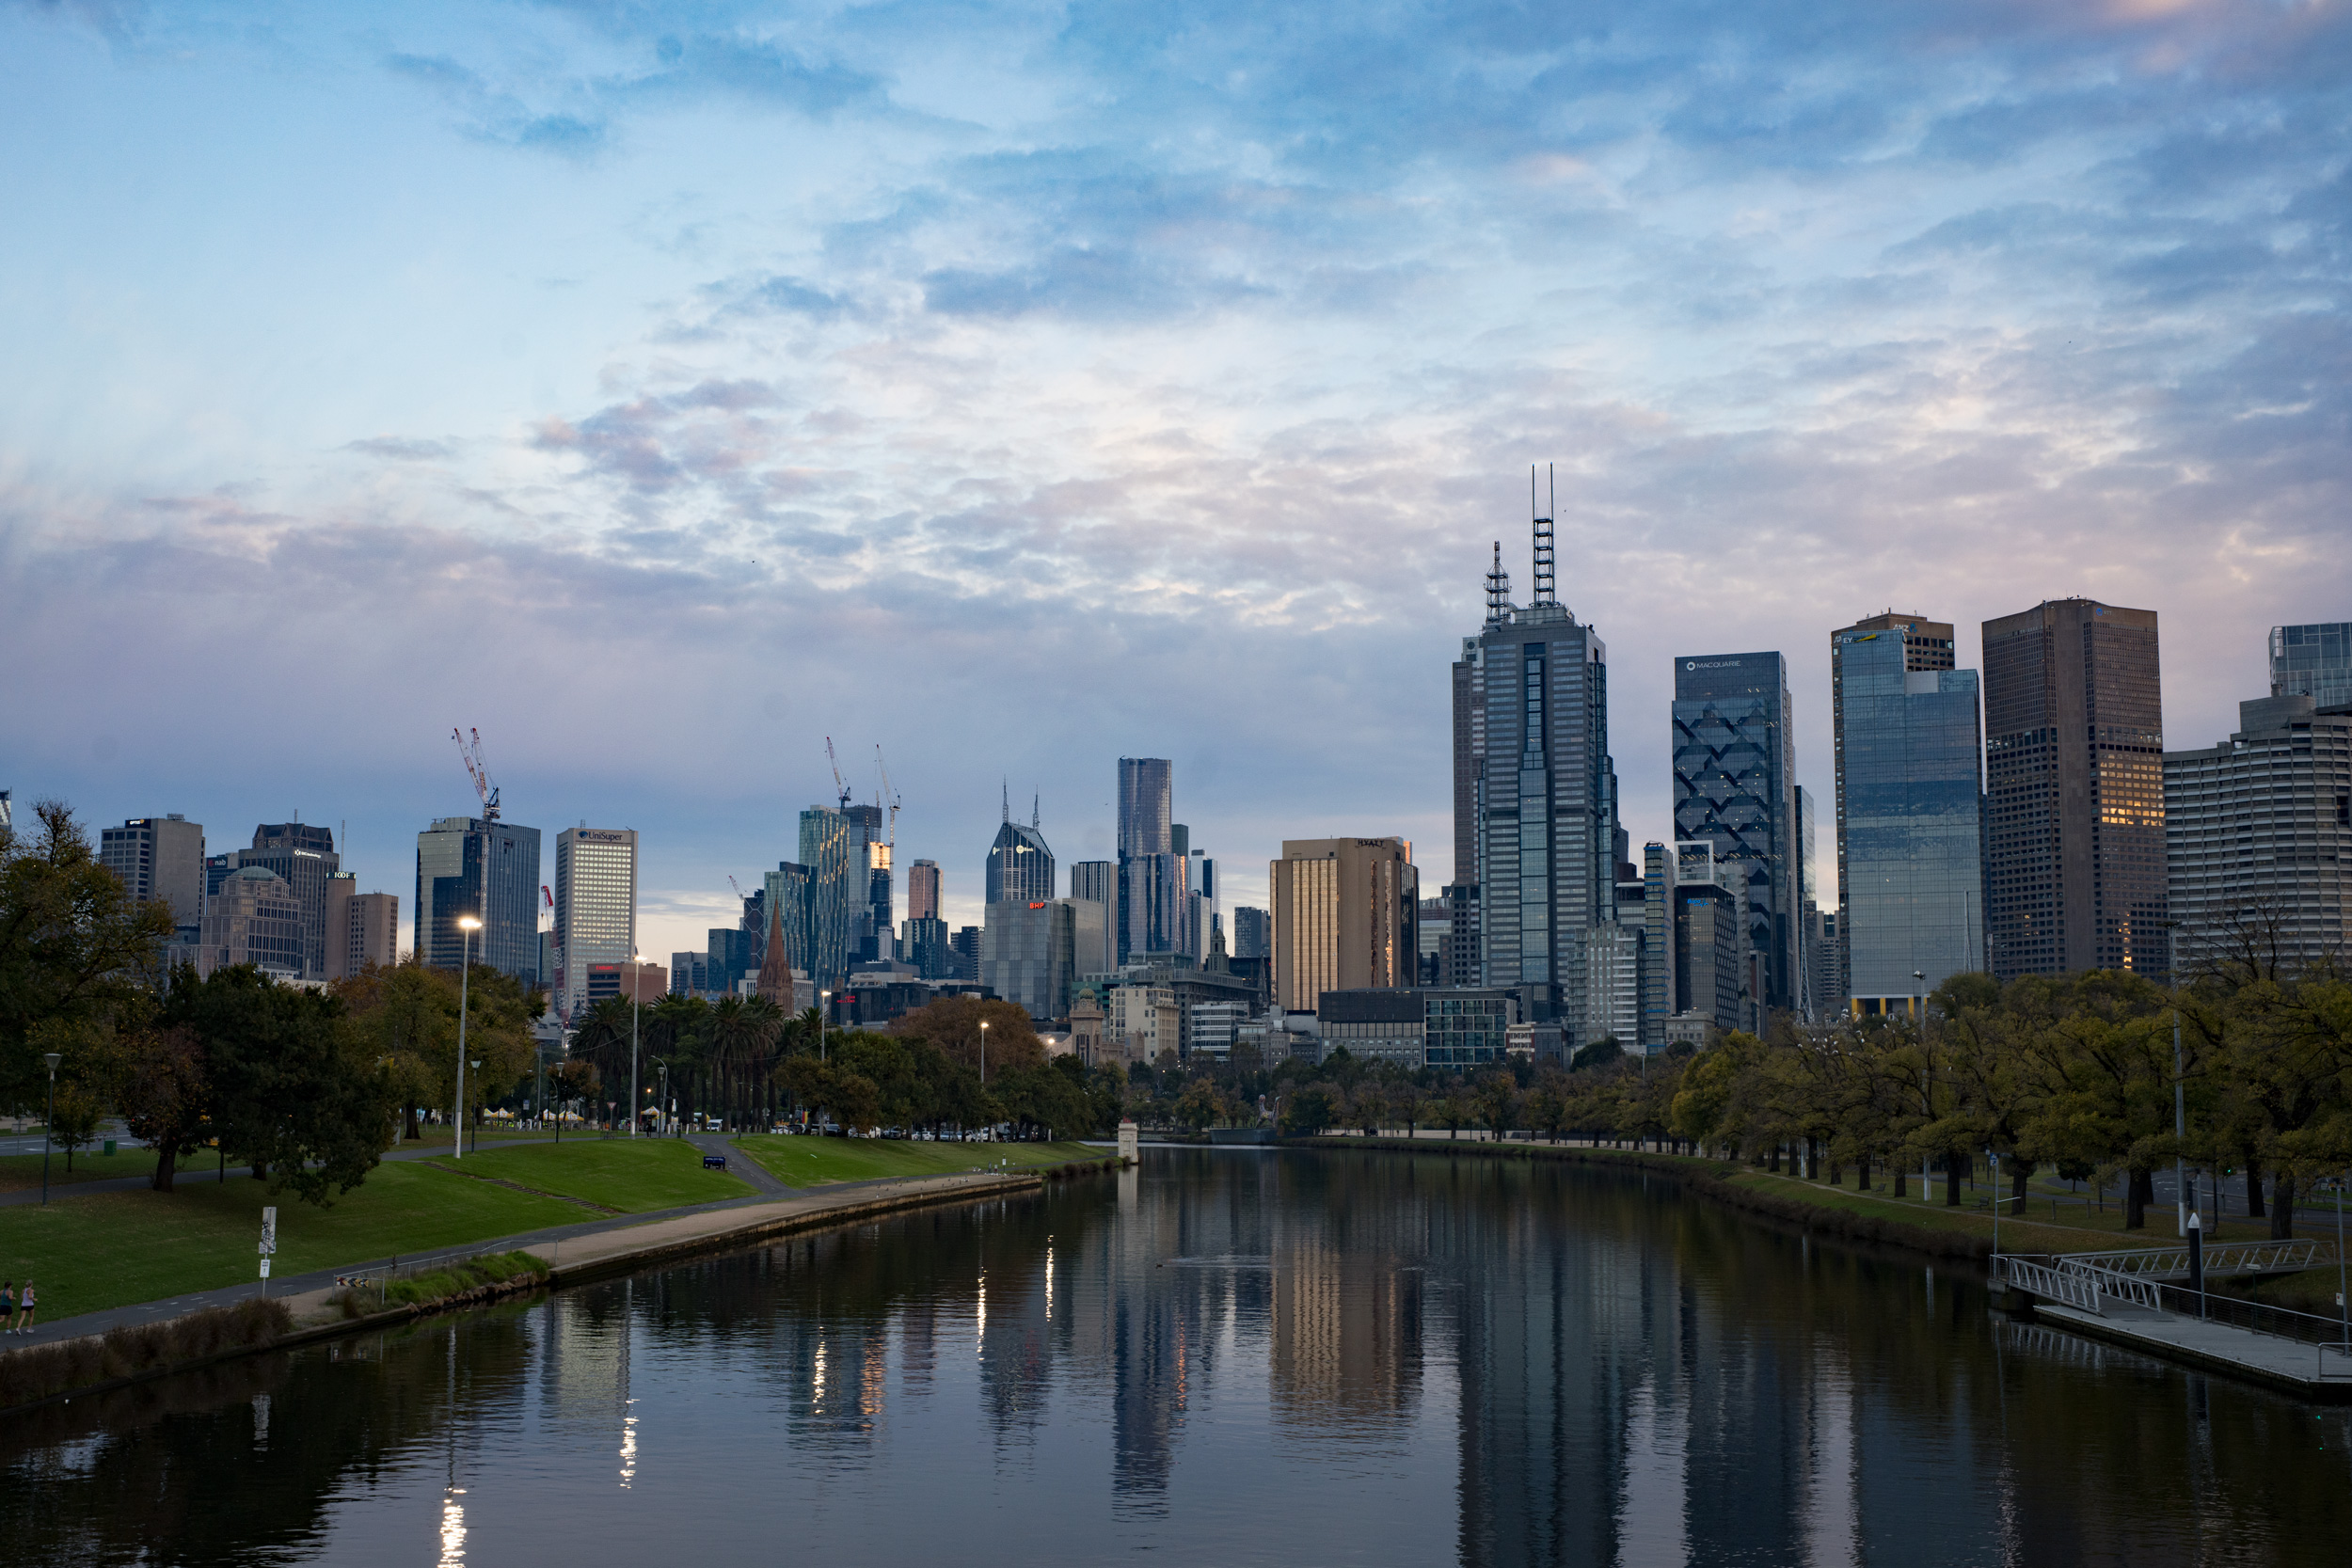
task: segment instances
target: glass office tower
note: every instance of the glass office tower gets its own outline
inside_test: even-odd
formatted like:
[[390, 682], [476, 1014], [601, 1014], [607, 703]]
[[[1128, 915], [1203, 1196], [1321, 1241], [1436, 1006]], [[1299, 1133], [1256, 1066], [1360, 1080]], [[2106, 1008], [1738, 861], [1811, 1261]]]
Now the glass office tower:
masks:
[[537, 913], [540, 885], [541, 831], [491, 818], [456, 817], [437, 819], [418, 836], [418, 857], [415, 950], [426, 967], [456, 970], [469, 942], [458, 918], [469, 915], [484, 920], [485, 929], [470, 938], [471, 958], [516, 978], [530, 989], [542, 985]]
[[[871, 926], [870, 852], [865, 825], [852, 814], [822, 806], [812, 806], [800, 813], [798, 868], [806, 879], [799, 901], [802, 927], [798, 941], [787, 929], [784, 936], [788, 960], [820, 989], [843, 990], [850, 963], [857, 955], [860, 928]], [[793, 904], [782, 884], [771, 887], [771, 895], [788, 913]], [[787, 882], [795, 866], [789, 863], [778, 868]]]
[[1912, 997], [1929, 992], [1950, 975], [1984, 968], [1981, 751], [1977, 672], [1912, 668], [1908, 627], [1894, 626], [1875, 629], [1847, 628], [1833, 635], [1840, 752], [1838, 805], [1846, 905], [1841, 917], [1851, 1008], [1856, 1013], [1910, 1012]]
[[2269, 663], [2272, 696], [2307, 695], [2313, 699], [2315, 709], [2352, 705], [2352, 622], [2274, 626], [2269, 633]]
[[1711, 842], [1717, 866], [1730, 868], [1746, 881], [1747, 950], [1759, 961], [1746, 990], [1770, 1009], [1803, 1010], [1799, 942], [1801, 847], [1794, 773], [1792, 708], [1784, 657], [1776, 652], [1677, 657], [1672, 709], [1673, 818], [1677, 842]]

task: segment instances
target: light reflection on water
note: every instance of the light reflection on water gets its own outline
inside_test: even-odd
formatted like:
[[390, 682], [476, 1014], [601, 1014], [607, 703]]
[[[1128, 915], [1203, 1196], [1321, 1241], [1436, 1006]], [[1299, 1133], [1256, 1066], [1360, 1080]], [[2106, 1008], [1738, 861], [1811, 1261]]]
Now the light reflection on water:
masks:
[[1972, 1282], [1785, 1236], [1635, 1180], [1560, 1168], [1431, 1157], [1151, 1150], [1147, 1170], [967, 1209], [936, 1211], [158, 1385], [18, 1418], [0, 1438], [0, 1562], [512, 1563], [608, 1554], [724, 1563], [822, 1552], [851, 1560], [1057, 1564], [1146, 1549], [1217, 1562], [1937, 1564], [2340, 1561], [2352, 1480], [2346, 1420], [2037, 1327], [1989, 1319]]

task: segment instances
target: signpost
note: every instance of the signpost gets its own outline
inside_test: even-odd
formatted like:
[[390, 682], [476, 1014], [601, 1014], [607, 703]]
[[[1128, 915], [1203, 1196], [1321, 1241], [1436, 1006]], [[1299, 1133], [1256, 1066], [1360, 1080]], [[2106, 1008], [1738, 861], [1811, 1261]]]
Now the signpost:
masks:
[[261, 1290], [263, 1296], [267, 1294], [267, 1282], [270, 1276], [272, 1260], [276, 1248], [277, 1208], [272, 1206], [262, 1209], [262, 1227], [259, 1249], [261, 1255], [260, 1265]]

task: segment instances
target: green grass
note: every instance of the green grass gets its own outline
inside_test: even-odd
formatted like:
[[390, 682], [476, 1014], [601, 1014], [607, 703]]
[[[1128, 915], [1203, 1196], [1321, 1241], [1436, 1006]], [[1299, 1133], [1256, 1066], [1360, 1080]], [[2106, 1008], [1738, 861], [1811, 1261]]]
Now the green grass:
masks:
[[1074, 1143], [963, 1143], [755, 1134], [736, 1138], [736, 1145], [787, 1186], [805, 1188], [844, 1181], [963, 1173], [977, 1167], [993, 1169], [1003, 1160], [1014, 1167], [1060, 1164], [1073, 1161], [1103, 1159], [1104, 1151]]
[[266, 1203], [278, 1208], [277, 1276], [353, 1264], [388, 1255], [422, 1253], [590, 1218], [580, 1206], [404, 1162], [379, 1165], [359, 1187], [321, 1211], [248, 1178], [233, 1177], [224, 1184], [184, 1170], [173, 1196], [140, 1190], [64, 1197], [48, 1204], [0, 1208], [0, 1278], [37, 1282], [42, 1321], [257, 1280], [260, 1210]]
[[544, 1191], [580, 1198], [626, 1212], [642, 1212], [744, 1196], [755, 1190], [738, 1176], [701, 1167], [702, 1149], [677, 1138], [603, 1139], [591, 1138], [469, 1152], [454, 1164], [472, 1176], [496, 1178]]
[[[103, 1154], [103, 1144], [75, 1150], [71, 1173], [62, 1150], [50, 1154], [49, 1180], [53, 1190], [62, 1185], [133, 1176], [151, 1176], [156, 1157], [151, 1149], [122, 1147], [111, 1157]], [[41, 1155], [0, 1155], [0, 1193], [35, 1189], [41, 1185]]]

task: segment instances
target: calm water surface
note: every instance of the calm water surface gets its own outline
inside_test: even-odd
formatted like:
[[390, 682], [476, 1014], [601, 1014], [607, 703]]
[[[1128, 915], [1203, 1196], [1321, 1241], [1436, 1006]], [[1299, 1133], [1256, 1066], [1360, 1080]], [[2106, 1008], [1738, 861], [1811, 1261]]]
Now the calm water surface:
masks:
[[24, 1416], [0, 1435], [0, 1561], [31, 1563], [640, 1564], [802, 1561], [1046, 1565], [1123, 1559], [1228, 1563], [2189, 1564], [2352, 1562], [2352, 1425], [2345, 1417], [1990, 1316], [1978, 1286], [1915, 1266], [1819, 1246], [1620, 1175], [1433, 1156], [1150, 1149], [1141, 1172], [738, 1254], [389, 1335], [265, 1358]]

